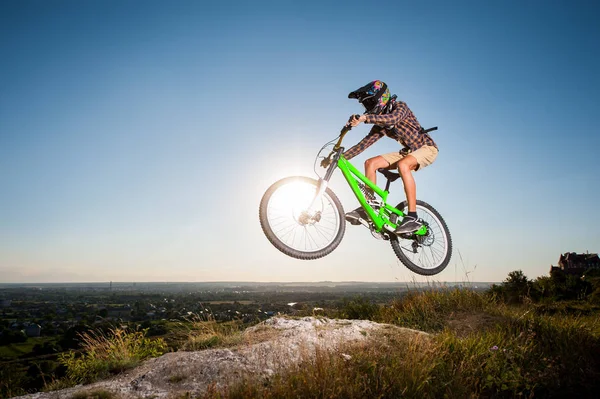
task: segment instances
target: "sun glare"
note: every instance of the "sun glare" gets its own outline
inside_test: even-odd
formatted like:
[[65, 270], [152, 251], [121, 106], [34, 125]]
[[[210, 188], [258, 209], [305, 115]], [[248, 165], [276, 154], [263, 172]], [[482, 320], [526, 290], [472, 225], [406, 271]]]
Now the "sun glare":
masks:
[[294, 214], [300, 212], [307, 210], [315, 194], [316, 187], [302, 182], [298, 182], [289, 184], [282, 188], [280, 193], [278, 193], [278, 202], [285, 205], [293, 210]]

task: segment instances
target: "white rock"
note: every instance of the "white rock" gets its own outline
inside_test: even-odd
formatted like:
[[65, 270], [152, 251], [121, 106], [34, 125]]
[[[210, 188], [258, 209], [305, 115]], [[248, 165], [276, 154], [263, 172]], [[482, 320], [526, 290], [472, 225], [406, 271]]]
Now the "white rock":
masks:
[[[317, 350], [335, 350], [340, 344], [367, 340], [375, 330], [390, 329], [405, 333], [409, 336], [429, 336], [425, 332], [362, 320], [336, 320], [324, 318], [305, 317], [301, 319], [291, 319], [280, 317], [274, 317], [248, 329], [243, 333], [247, 343], [228, 349], [214, 349], [192, 352], [178, 352], [168, 353], [158, 358], [148, 360], [138, 367], [107, 380], [54, 392], [38, 393], [19, 397], [30, 399], [46, 399], [67, 398], [77, 392], [101, 389], [118, 393], [122, 399], [152, 397], [159, 399], [189, 392], [192, 396], [201, 394], [212, 384], [221, 387], [235, 382], [246, 376], [257, 378], [268, 377], [291, 365], [314, 356]], [[273, 335], [272, 339], [255, 343], [263, 333]], [[342, 353], [342, 357], [347, 360], [351, 359], [350, 355]]]

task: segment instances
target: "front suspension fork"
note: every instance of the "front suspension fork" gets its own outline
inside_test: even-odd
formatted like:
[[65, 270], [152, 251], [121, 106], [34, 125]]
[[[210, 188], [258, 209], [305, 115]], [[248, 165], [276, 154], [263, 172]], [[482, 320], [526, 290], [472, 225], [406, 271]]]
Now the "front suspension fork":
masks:
[[337, 167], [337, 165], [339, 158], [343, 152], [344, 148], [340, 147], [332, 154], [333, 158], [323, 178], [320, 178], [317, 187], [317, 191], [307, 211], [312, 214], [315, 204], [320, 200], [322, 196], [325, 192], [328, 186], [328, 183], [333, 173]]
[[326, 190], [328, 185], [328, 181], [324, 179], [319, 179], [318, 185], [317, 186], [317, 190], [313, 199], [310, 205], [307, 210], [311, 215], [313, 213], [315, 204], [317, 204]]

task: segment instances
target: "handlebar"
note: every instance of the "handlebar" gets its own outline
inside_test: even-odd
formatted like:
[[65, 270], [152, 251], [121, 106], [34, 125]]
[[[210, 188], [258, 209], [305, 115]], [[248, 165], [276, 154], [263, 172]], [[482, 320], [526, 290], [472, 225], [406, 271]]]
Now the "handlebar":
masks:
[[[345, 135], [353, 128], [350, 124], [347, 124], [341, 129], [339, 138], [333, 149], [327, 157], [322, 160], [320, 164], [324, 168], [326, 168], [331, 162], [331, 156], [336, 152], [340, 150], [341, 144]], [[361, 116], [355, 113], [354, 118], [357, 119]]]
[[[341, 129], [340, 134], [340, 138], [337, 143], [334, 149], [338, 149], [341, 144], [342, 141], [345, 134], [349, 132], [352, 128], [352, 126], [348, 124], [347, 124]], [[355, 113], [354, 118], [357, 119], [361, 116], [357, 114], [356, 115]]]

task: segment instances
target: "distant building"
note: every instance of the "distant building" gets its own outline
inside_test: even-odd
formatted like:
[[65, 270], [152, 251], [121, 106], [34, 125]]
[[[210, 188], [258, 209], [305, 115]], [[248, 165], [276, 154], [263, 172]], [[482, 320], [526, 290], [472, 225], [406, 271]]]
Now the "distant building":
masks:
[[12, 300], [8, 299], [1, 299], [0, 302], [0, 308], [7, 308], [11, 306]]
[[29, 337], [39, 337], [41, 333], [41, 326], [36, 324], [31, 324], [25, 327], [25, 334]]
[[110, 306], [107, 310], [107, 317], [117, 319], [115, 318], [125, 319], [129, 319], [132, 313], [132, 309], [130, 307], [126, 306], [127, 307], [118, 307], [110, 308]]
[[582, 275], [586, 272], [585, 271], [592, 268], [596, 269], [600, 269], [600, 259], [597, 253], [591, 254], [588, 253], [584, 254], [578, 254], [574, 252], [569, 253], [561, 254], [558, 262], [558, 266], [551, 266], [550, 273], [554, 271], [560, 270], [567, 274]]

